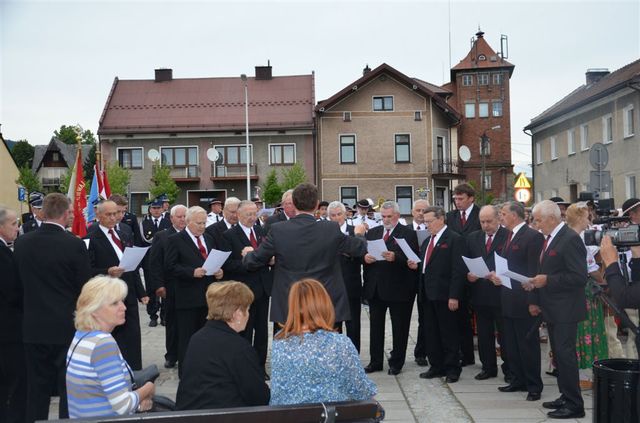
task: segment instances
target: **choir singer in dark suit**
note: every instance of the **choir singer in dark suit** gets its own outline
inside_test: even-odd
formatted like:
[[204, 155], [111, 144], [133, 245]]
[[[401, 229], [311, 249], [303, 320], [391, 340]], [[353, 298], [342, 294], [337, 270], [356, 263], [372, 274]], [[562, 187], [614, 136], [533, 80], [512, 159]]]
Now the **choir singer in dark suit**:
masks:
[[542, 403], [545, 408], [556, 409], [547, 414], [552, 418], [584, 418], [584, 406], [579, 384], [579, 375], [576, 351], [577, 324], [586, 318], [586, 308], [585, 287], [587, 279], [586, 249], [579, 235], [562, 222], [560, 209], [556, 203], [546, 200], [535, 205], [532, 212], [535, 224], [545, 237], [537, 275], [531, 279], [528, 288], [536, 288], [539, 292], [543, 318], [547, 322], [552, 350], [557, 363], [558, 373], [557, 383], [561, 396], [554, 401]]
[[[471, 301], [477, 316], [478, 350], [480, 360], [482, 364], [482, 371], [474, 377], [478, 380], [483, 380], [497, 376], [497, 363], [495, 349], [495, 333], [497, 329], [503, 363], [503, 370], [507, 370], [507, 361], [504, 344], [502, 325], [502, 314], [500, 300], [500, 287], [495, 286], [490, 280], [467, 272], [467, 277], [471, 294]], [[503, 255], [503, 248], [509, 235], [509, 231], [501, 226], [498, 209], [494, 206], [487, 205], [481, 208], [479, 218], [482, 229], [469, 234], [466, 240], [467, 244], [467, 256], [471, 258], [482, 257], [490, 271], [495, 270], [495, 264], [494, 253]]]
[[274, 274], [270, 318], [273, 322], [286, 323], [288, 311], [288, 296], [291, 285], [295, 282], [305, 278], [316, 279], [322, 283], [332, 299], [335, 309], [337, 323], [350, 319], [349, 305], [340, 267], [339, 255], [343, 253], [356, 257], [362, 257], [366, 252], [366, 242], [363, 236], [365, 231], [364, 225], [355, 228], [356, 236], [351, 237], [341, 233], [337, 223], [328, 221], [315, 221], [315, 211], [319, 202], [317, 189], [314, 185], [305, 183], [297, 186], [292, 193], [293, 203], [299, 214], [285, 222], [273, 224], [264, 240], [255, 251], [250, 247], [246, 247], [243, 262], [249, 271], [256, 271], [268, 264], [275, 255]]

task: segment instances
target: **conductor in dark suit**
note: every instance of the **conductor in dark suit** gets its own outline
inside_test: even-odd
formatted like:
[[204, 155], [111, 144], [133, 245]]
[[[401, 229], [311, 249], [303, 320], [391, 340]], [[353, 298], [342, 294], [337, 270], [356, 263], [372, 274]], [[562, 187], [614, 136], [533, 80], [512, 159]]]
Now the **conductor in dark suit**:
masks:
[[311, 278], [322, 282], [333, 302], [336, 322], [342, 322], [350, 319], [349, 305], [340, 267], [339, 255], [343, 253], [356, 257], [361, 257], [366, 253], [365, 228], [361, 226], [355, 228], [356, 236], [350, 237], [340, 232], [337, 222], [316, 221], [314, 214], [318, 204], [318, 192], [314, 185], [305, 183], [297, 186], [292, 193], [292, 201], [299, 214], [286, 222], [273, 224], [264, 240], [255, 251], [250, 247], [245, 247], [246, 254], [243, 260], [249, 271], [256, 271], [268, 264], [275, 255], [274, 276], [270, 316], [271, 321], [285, 323], [288, 312], [288, 297], [290, 286], [295, 282], [304, 278]]
[[367, 253], [364, 257], [364, 278], [363, 297], [368, 300], [370, 309], [370, 348], [371, 362], [364, 368], [367, 373], [382, 370], [384, 355], [385, 312], [389, 309], [392, 325], [393, 347], [389, 361], [388, 375], [399, 375], [405, 361], [412, 309], [417, 287], [417, 271], [408, 267], [406, 255], [402, 252], [395, 238], [403, 238], [417, 254], [418, 249], [416, 233], [411, 228], [398, 223], [400, 212], [398, 204], [388, 200], [380, 208], [383, 224], [367, 231], [367, 240], [383, 239], [388, 250], [383, 254], [384, 260], [377, 261], [375, 257]]
[[[350, 313], [350, 320], [345, 321], [346, 331], [347, 336], [351, 339], [358, 352], [360, 351], [361, 331], [361, 309], [362, 287], [362, 259], [359, 257], [354, 257], [343, 254], [340, 257], [340, 262], [344, 284], [347, 291]], [[330, 220], [339, 224], [341, 232], [350, 236], [354, 236], [354, 227], [346, 223], [346, 208], [341, 202], [335, 201], [330, 203], [327, 209]]]
[[55, 388], [60, 395], [59, 418], [68, 418], [65, 376], [66, 372], [66, 354], [75, 332], [73, 320], [76, 302], [83, 285], [90, 277], [89, 258], [85, 242], [65, 230], [65, 225], [69, 220], [70, 200], [61, 193], [53, 193], [46, 196], [43, 203], [43, 213], [45, 221], [40, 229], [19, 237], [15, 243], [14, 254], [24, 292], [24, 316], [23, 331], [27, 368], [27, 422], [47, 419], [49, 414], [50, 397]]
[[145, 305], [148, 299], [137, 269], [133, 271], [126, 272], [119, 266], [125, 247], [133, 247], [133, 240], [115, 229], [118, 218], [121, 214], [115, 202], [108, 200], [98, 204], [97, 210], [98, 228], [89, 234], [87, 238], [89, 242], [89, 254], [92, 276], [99, 275], [106, 275], [116, 278], [120, 278], [127, 283], [128, 290], [125, 302], [126, 308], [124, 324], [115, 328], [112, 333], [124, 358], [133, 370], [142, 370], [142, 360], [141, 337], [138, 308], [138, 299]]
[[179, 204], [172, 207], [170, 211], [170, 215], [171, 227], [158, 232], [154, 236], [154, 241], [149, 252], [150, 271], [151, 273], [150, 284], [147, 290], [153, 290], [156, 296], [162, 299], [163, 305], [165, 328], [165, 344], [166, 350], [164, 368], [173, 368], [178, 360], [178, 337], [176, 323], [175, 296], [175, 285], [172, 280], [166, 258], [168, 247], [167, 248], [168, 237], [183, 230], [186, 226], [186, 216], [187, 208], [183, 205]]
[[424, 312], [425, 343], [429, 362], [431, 366], [429, 370], [420, 374], [421, 378], [432, 378], [446, 376], [446, 383], [458, 382], [461, 369], [459, 357], [460, 343], [460, 334], [458, 312], [465, 281], [464, 263], [461, 259], [465, 249], [464, 239], [445, 224], [445, 213], [441, 207], [432, 206], [425, 209], [424, 222], [430, 235], [422, 244], [420, 252], [421, 263], [409, 261], [409, 267], [420, 270], [419, 295], [423, 296]]
[[212, 249], [219, 249], [214, 240], [205, 233], [207, 214], [203, 207], [193, 206], [187, 210], [186, 219], [187, 225], [184, 230], [168, 237], [167, 246], [166, 262], [175, 287], [175, 295], [178, 341], [178, 353], [179, 371], [182, 367], [188, 344], [192, 335], [205, 325], [207, 313], [206, 292], [208, 285], [216, 280], [222, 279], [223, 273], [222, 268], [212, 275], [206, 275], [206, 270], [202, 267], [208, 255]]
[[[471, 301], [477, 316], [478, 350], [480, 360], [482, 364], [482, 371], [474, 377], [478, 380], [483, 380], [497, 376], [497, 364], [495, 348], [495, 333], [497, 328], [503, 363], [503, 370], [508, 374], [506, 349], [503, 334], [502, 315], [500, 294], [501, 288], [484, 277], [489, 275], [475, 275], [469, 272], [467, 278], [471, 295]], [[495, 263], [494, 254], [503, 255], [503, 249], [509, 235], [509, 231], [501, 226], [498, 208], [491, 206], [485, 206], [480, 209], [479, 218], [482, 229], [469, 234], [466, 240], [467, 246], [467, 256], [471, 258], [483, 258], [490, 272], [495, 270]]]
[[587, 279], [586, 249], [579, 235], [562, 222], [560, 209], [554, 202], [546, 200], [537, 204], [532, 211], [534, 222], [545, 237], [538, 274], [530, 280], [529, 288], [535, 287], [539, 292], [543, 318], [547, 322], [551, 345], [557, 365], [558, 373], [557, 383], [561, 396], [556, 400], [542, 404], [546, 408], [556, 408], [547, 415], [553, 418], [584, 418], [584, 406], [579, 384], [579, 378], [576, 348], [577, 324], [586, 318], [586, 308], [585, 287]]
[[281, 199], [281, 205], [282, 209], [283, 209], [281, 213], [275, 213], [271, 216], [268, 217], [263, 227], [265, 235], [269, 233], [270, 227], [274, 224], [280, 222], [287, 221], [296, 216], [297, 212], [293, 202], [292, 197], [293, 190], [291, 189], [284, 192]]
[[238, 222], [238, 208], [241, 200], [236, 197], [230, 197], [226, 199], [222, 213], [224, 218], [216, 223], [207, 226], [205, 231], [209, 236], [213, 238], [217, 245], [222, 246], [225, 241], [223, 237], [223, 233], [235, 226]]
[[254, 299], [249, 309], [249, 318], [245, 329], [240, 333], [252, 344], [256, 351], [263, 370], [266, 362], [268, 345], [268, 315], [269, 299], [273, 283], [273, 275], [268, 265], [252, 272], [247, 271], [242, 262], [242, 251], [246, 247], [258, 248], [263, 239], [262, 227], [256, 224], [257, 218], [257, 207], [253, 201], [246, 200], [239, 203], [237, 207], [237, 214], [238, 224], [228, 230], [223, 235], [227, 246], [231, 249], [232, 253], [223, 268], [227, 279], [243, 282], [251, 289]]
[[2, 269], [2, 280], [0, 284], [0, 421], [11, 423], [21, 423], [25, 421], [27, 384], [26, 377], [26, 368], [22, 335], [23, 307], [23, 296], [17, 268], [12, 251], [9, 246], [16, 239], [19, 229], [17, 212], [0, 205], [0, 269]]
[[[511, 289], [502, 285], [500, 294], [503, 319], [503, 330], [508, 360], [508, 385], [497, 388], [502, 392], [528, 391], [527, 401], [539, 401], [543, 386], [541, 375], [541, 355], [538, 331], [540, 310], [537, 292], [526, 292], [520, 282], [511, 279]], [[510, 270], [525, 276], [532, 276], [536, 274], [544, 237], [537, 231], [529, 227], [524, 220], [525, 210], [520, 202], [510, 201], [503, 205], [500, 212], [502, 224], [511, 232], [503, 249], [502, 255], [507, 261]], [[493, 273], [490, 278], [495, 285], [500, 286], [502, 280]]]

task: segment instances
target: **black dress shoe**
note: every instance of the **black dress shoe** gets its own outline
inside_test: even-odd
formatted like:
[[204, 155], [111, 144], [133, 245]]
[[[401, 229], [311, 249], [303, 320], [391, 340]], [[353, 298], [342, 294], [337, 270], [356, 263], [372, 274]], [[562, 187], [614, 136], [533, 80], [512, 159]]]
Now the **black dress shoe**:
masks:
[[483, 370], [473, 378], [477, 379], [475, 380], [485, 380], [491, 378], [497, 377], [497, 371], [488, 371]]
[[174, 368], [176, 364], [176, 361], [166, 360], [164, 364], [164, 367], [169, 369], [170, 368]]
[[574, 409], [564, 406], [563, 407], [553, 411], [548, 412], [547, 414], [549, 418], [559, 419], [563, 419], [580, 418], [584, 417], [585, 415], [584, 409]]
[[419, 377], [425, 379], [429, 379], [441, 377], [445, 376], [444, 372], [439, 370], [432, 367], [426, 372], [421, 373], [420, 372]]
[[536, 401], [540, 400], [541, 396], [541, 393], [529, 392], [526, 398], [527, 401]]
[[158, 324], [157, 320], [150, 320], [149, 324], [147, 325], [150, 327], [156, 327]]
[[457, 375], [447, 375], [446, 378], [446, 383], [450, 384], [453, 383], [457, 382], [459, 380], [459, 376]]
[[553, 401], [543, 402], [542, 404], [543, 408], [550, 409], [557, 409], [561, 408], [565, 406], [566, 402], [564, 398], [561, 397]]
[[383, 369], [382, 365], [374, 365], [370, 363], [366, 366], [364, 368], [365, 373], [371, 373], [375, 372], [380, 371]]
[[397, 375], [401, 373], [401, 368], [390, 367], [388, 370], [388, 375]]
[[497, 389], [501, 392], [526, 392], [527, 390], [525, 387], [517, 386], [510, 384], [509, 385], [500, 387]]
[[555, 367], [552, 371], [545, 371], [546, 374], [554, 377], [558, 377], [558, 371]]
[[428, 366], [428, 361], [426, 358], [422, 357], [417, 357], [415, 360], [416, 364], [421, 367]]

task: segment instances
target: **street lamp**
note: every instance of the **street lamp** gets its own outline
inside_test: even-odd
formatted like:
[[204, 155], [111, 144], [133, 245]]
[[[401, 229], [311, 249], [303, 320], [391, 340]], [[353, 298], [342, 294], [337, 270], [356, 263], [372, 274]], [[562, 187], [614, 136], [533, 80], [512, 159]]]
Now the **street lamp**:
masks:
[[486, 199], [485, 193], [486, 189], [485, 175], [486, 165], [487, 146], [489, 145], [490, 139], [487, 135], [488, 131], [500, 129], [501, 127], [500, 125], [496, 125], [484, 131], [481, 137], [480, 136], [481, 142], [481, 181], [482, 203], [484, 206]]
[[251, 200], [250, 177], [250, 156], [249, 133], [248, 110], [248, 80], [246, 74], [241, 74], [241, 79], [244, 83], [244, 94], [245, 98], [244, 102], [245, 114], [246, 154], [246, 192], [247, 200]]

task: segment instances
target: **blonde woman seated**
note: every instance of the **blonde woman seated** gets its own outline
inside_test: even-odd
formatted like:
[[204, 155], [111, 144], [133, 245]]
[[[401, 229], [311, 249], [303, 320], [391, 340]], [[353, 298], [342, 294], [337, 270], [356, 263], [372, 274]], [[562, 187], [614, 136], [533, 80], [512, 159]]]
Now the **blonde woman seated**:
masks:
[[206, 299], [208, 306], [207, 322], [204, 327], [192, 335], [185, 356], [182, 374], [177, 392], [176, 405], [177, 410], [189, 410], [267, 405], [269, 401], [270, 391], [264, 380], [264, 373], [257, 354], [251, 344], [239, 333], [245, 329], [249, 316], [249, 308], [254, 298], [252, 291], [244, 283], [231, 281], [210, 284], [206, 292]]
[[291, 285], [288, 301], [288, 317], [283, 329], [276, 335], [272, 345], [271, 405], [364, 400], [371, 399], [377, 392], [376, 385], [366, 376], [353, 343], [344, 335], [334, 332], [334, 310], [330, 297], [321, 283], [311, 279], [305, 279]]
[[127, 284], [122, 280], [105, 276], [97, 276], [88, 281], [83, 287], [76, 306], [75, 321], [76, 332], [67, 355], [67, 365], [66, 382], [69, 413], [70, 418], [122, 415], [134, 413], [136, 410], [145, 411], [151, 408], [155, 388], [153, 383], [149, 382], [133, 392], [132, 387], [132, 372], [121, 354], [117, 344], [111, 333], [114, 328], [125, 323], [125, 309], [124, 300], [127, 294]]

